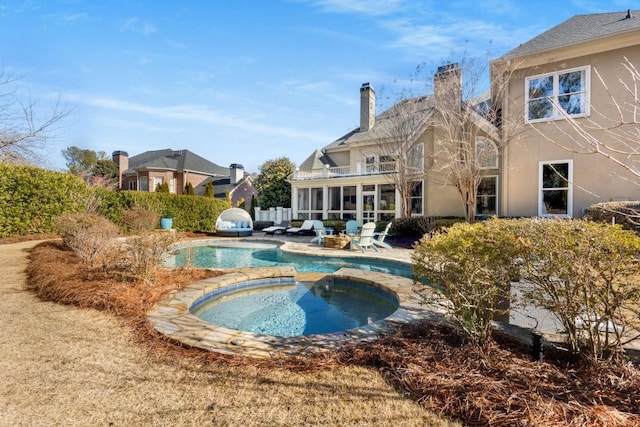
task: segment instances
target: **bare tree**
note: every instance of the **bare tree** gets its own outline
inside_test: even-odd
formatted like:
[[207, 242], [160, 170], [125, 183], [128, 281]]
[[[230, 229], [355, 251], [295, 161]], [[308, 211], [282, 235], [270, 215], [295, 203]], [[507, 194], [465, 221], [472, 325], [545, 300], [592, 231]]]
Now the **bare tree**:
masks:
[[0, 161], [15, 163], [26, 163], [36, 161], [38, 151], [44, 147], [47, 140], [49, 130], [57, 123], [69, 114], [70, 110], [61, 106], [58, 99], [49, 115], [41, 116], [38, 110], [38, 103], [30, 98], [26, 102], [21, 100], [12, 86], [16, 83], [17, 79], [7, 74], [3, 70], [0, 74]]
[[[451, 63], [439, 67], [434, 76], [434, 112], [431, 122], [434, 128], [434, 138], [436, 142], [433, 155], [434, 159], [431, 176], [438, 177], [442, 182], [455, 187], [462, 203], [466, 220], [472, 222], [476, 216], [477, 196], [478, 188], [483, 178], [490, 172], [499, 168], [499, 155], [508, 143], [514, 142], [517, 131], [516, 123], [506, 123], [502, 115], [502, 108], [511, 74], [508, 70], [493, 73], [488, 85], [489, 66], [486, 60], [465, 57], [459, 63]], [[488, 93], [489, 83], [492, 89]]]
[[426, 174], [424, 166], [424, 144], [421, 137], [428, 125], [428, 119], [432, 107], [432, 103], [429, 97], [421, 96], [402, 100], [380, 116], [377, 124], [379, 131], [376, 141], [379, 153], [381, 172], [390, 172], [384, 174], [387, 181], [394, 185], [401, 199], [401, 218], [410, 217], [412, 212], [412, 194]]

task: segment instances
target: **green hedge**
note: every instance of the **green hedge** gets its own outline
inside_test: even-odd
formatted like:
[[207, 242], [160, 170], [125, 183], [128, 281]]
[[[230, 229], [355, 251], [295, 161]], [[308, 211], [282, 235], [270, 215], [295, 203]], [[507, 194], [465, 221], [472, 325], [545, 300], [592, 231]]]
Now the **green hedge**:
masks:
[[620, 202], [605, 202], [592, 205], [585, 209], [584, 218], [592, 221], [610, 224], [620, 224], [623, 228], [640, 232], [640, 201], [622, 201]]
[[52, 226], [53, 219], [64, 213], [82, 212], [89, 206], [93, 206], [97, 213], [120, 225], [122, 211], [136, 207], [142, 207], [159, 213], [169, 209], [175, 213], [174, 228], [183, 231], [211, 231], [215, 229], [215, 222], [220, 212], [229, 207], [228, 202], [224, 200], [194, 196], [132, 191], [117, 192], [98, 187], [89, 188], [82, 180], [68, 173], [51, 171], [39, 168], [0, 163], [0, 237], [10, 237], [19, 235], [49, 233], [53, 231]]
[[77, 212], [83, 209], [82, 204], [88, 189], [82, 180], [70, 174], [51, 171], [39, 168], [0, 163], [0, 237], [8, 237], [20, 235], [48, 233], [52, 232], [52, 220], [62, 213]]

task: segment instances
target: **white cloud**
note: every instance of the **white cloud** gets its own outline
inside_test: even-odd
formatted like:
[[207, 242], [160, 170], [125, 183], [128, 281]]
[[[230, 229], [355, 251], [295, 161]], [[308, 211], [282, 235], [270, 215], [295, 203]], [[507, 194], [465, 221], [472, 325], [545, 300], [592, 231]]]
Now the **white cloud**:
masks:
[[396, 12], [402, 8], [404, 0], [313, 0], [312, 3], [326, 12], [335, 13], [354, 13], [377, 16], [390, 14]]
[[153, 24], [149, 22], [141, 20], [138, 18], [134, 17], [126, 20], [120, 27], [121, 31], [131, 32], [141, 34], [147, 36], [157, 32], [158, 28]]

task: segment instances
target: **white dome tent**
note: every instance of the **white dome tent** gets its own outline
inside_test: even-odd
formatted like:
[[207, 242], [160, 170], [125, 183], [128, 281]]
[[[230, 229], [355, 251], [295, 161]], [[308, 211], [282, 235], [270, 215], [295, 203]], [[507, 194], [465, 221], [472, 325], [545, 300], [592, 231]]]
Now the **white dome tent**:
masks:
[[223, 211], [216, 220], [216, 235], [223, 237], [242, 237], [251, 236], [253, 231], [253, 222], [249, 213], [242, 209], [238, 208], [231, 208]]

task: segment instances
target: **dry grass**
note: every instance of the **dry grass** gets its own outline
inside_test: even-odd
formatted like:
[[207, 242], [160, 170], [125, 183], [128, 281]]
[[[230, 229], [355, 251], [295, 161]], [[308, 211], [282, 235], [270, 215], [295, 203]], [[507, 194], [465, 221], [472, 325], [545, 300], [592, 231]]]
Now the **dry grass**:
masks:
[[[104, 377], [105, 390], [98, 392], [99, 400], [85, 396], [86, 403], [120, 423], [179, 424], [194, 420], [225, 425], [448, 425], [447, 421], [407, 400], [407, 396], [424, 408], [471, 425], [576, 426], [640, 426], [640, 374], [637, 368], [628, 365], [592, 366], [587, 364], [537, 363], [519, 349], [494, 345], [486, 358], [449, 330], [424, 324], [404, 328], [396, 334], [366, 346], [356, 346], [311, 358], [297, 358], [263, 361], [226, 356], [178, 347], [149, 329], [144, 315], [160, 296], [208, 273], [199, 270], [166, 272], [155, 278], [155, 286], [142, 286], [117, 281], [97, 271], [87, 272], [74, 261], [74, 255], [53, 242], [37, 246], [31, 255], [29, 287], [44, 299], [112, 312], [133, 328], [117, 327], [117, 345], [110, 333], [106, 341], [120, 350], [106, 349], [118, 357], [92, 361], [88, 356], [55, 362], [68, 369], [78, 369], [83, 376]], [[68, 345], [77, 345], [84, 355], [86, 343], [72, 337]], [[150, 410], [147, 396], [151, 396], [154, 410]], [[126, 397], [124, 401], [115, 399], [120, 392]], [[146, 345], [131, 345], [132, 340]], [[143, 361], [129, 362], [139, 356]], [[73, 377], [67, 381], [83, 382]]]
[[[295, 362], [290, 370], [284, 362], [267, 365], [237, 358], [230, 358], [189, 349], [182, 349], [149, 332], [142, 312], [159, 294], [200, 276], [201, 272], [185, 273], [156, 278], [157, 282], [170, 284], [142, 288], [131, 283], [120, 283], [97, 272], [88, 273], [77, 267], [72, 254], [49, 241], [31, 252], [30, 276], [35, 290], [74, 306], [67, 306], [34, 298], [32, 293], [24, 291], [26, 258], [23, 250], [33, 243], [0, 246], [0, 270], [4, 274], [0, 286], [0, 321], [3, 326], [3, 338], [0, 342], [0, 369], [3, 385], [0, 389], [0, 425], [241, 425], [245, 426], [298, 425], [456, 425], [426, 411], [418, 404], [395, 389], [375, 370], [362, 367], [328, 366], [322, 369], [315, 368], [308, 362]], [[81, 306], [107, 310], [118, 315], [87, 309]]]

